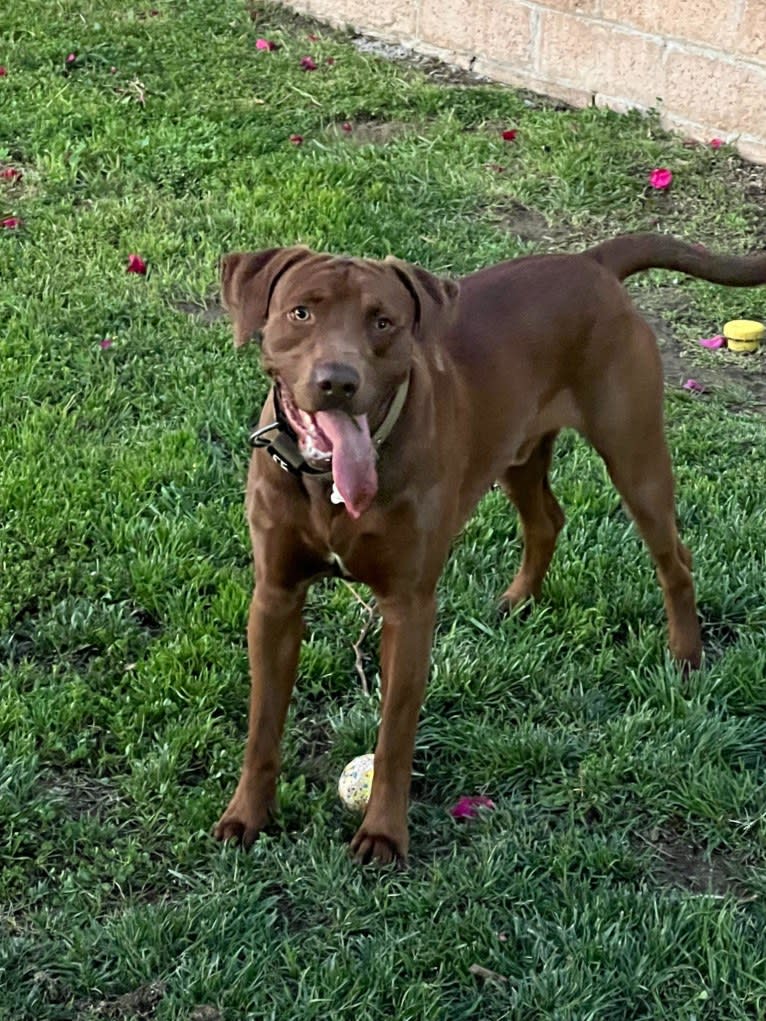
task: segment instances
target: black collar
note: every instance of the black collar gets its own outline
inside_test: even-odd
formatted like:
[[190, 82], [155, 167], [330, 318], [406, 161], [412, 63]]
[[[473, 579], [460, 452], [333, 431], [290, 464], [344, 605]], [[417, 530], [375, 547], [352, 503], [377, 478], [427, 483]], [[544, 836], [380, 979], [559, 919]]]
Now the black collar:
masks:
[[331, 470], [317, 469], [308, 464], [299, 449], [297, 435], [290, 424], [283, 410], [277, 386], [273, 386], [271, 392], [275, 415], [275, 421], [264, 426], [260, 426], [251, 432], [249, 439], [251, 446], [263, 448], [282, 469], [298, 476], [305, 474], [317, 478], [332, 478]]
[[[331, 469], [314, 468], [304, 458], [299, 448], [297, 435], [287, 419], [280, 400], [278, 387], [273, 386], [271, 392], [276, 420], [264, 426], [259, 426], [250, 433], [250, 444], [256, 448], [263, 448], [282, 469], [298, 476], [304, 475], [320, 479], [328, 479], [332, 477]], [[398, 387], [385, 418], [372, 437], [374, 448], [379, 448], [391, 432], [402, 411], [407, 395], [410, 381], [409, 377]]]

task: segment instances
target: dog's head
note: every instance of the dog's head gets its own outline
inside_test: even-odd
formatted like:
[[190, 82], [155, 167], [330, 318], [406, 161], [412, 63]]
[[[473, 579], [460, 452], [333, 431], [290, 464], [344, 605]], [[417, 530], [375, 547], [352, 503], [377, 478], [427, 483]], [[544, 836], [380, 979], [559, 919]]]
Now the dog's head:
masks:
[[283, 409], [296, 433], [304, 456], [315, 463], [333, 461], [333, 472], [354, 460], [365, 465], [356, 472], [354, 484], [346, 483], [347, 493], [335, 479], [352, 515], [366, 500], [353, 498], [357, 491], [369, 492], [375, 464], [368, 437], [384, 416], [399, 385], [409, 377], [414, 345], [433, 335], [436, 339], [448, 329], [455, 312], [457, 285], [395, 259], [380, 261], [318, 254], [300, 246], [225, 255], [221, 267], [222, 299], [232, 318], [236, 345], [241, 346], [257, 334], [261, 335], [263, 366], [278, 386]]

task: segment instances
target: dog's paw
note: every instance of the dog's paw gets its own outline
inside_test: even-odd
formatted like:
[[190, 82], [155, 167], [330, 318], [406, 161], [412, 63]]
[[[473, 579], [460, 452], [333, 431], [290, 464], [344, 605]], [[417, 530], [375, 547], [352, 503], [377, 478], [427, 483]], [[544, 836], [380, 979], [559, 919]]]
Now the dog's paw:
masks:
[[267, 823], [269, 814], [267, 809], [257, 810], [243, 803], [243, 798], [237, 792], [214, 828], [213, 835], [218, 841], [234, 843], [246, 849], [250, 848]]
[[408, 837], [406, 833], [398, 838], [382, 834], [369, 832], [363, 824], [356, 833], [350, 844], [350, 852], [354, 861], [361, 865], [388, 865], [394, 863], [406, 866], [408, 846]]
[[232, 843], [247, 849], [253, 844], [260, 830], [247, 824], [242, 820], [224, 814], [213, 829], [213, 835], [216, 840], [227, 843]]
[[510, 590], [508, 590], [496, 601], [496, 613], [499, 621], [512, 616], [525, 621], [531, 615], [535, 599], [535, 596], [528, 593], [521, 593], [511, 596], [509, 594]]

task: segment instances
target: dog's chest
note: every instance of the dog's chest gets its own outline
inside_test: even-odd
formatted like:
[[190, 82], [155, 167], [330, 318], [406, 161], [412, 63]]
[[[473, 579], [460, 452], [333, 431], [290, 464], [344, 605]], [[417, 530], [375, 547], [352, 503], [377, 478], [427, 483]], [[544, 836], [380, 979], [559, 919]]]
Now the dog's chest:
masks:
[[355, 580], [373, 586], [388, 572], [392, 569], [397, 559], [397, 549], [401, 551], [401, 536], [397, 542], [386, 516], [371, 508], [360, 520], [352, 520], [343, 508], [323, 520], [323, 527], [315, 530], [315, 539], [321, 537], [321, 556], [336, 576]]

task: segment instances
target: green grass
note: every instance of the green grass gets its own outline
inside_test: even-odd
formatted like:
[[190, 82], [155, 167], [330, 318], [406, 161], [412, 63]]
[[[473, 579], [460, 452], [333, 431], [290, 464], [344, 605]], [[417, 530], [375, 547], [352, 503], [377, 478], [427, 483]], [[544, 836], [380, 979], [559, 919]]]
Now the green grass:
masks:
[[[357, 871], [343, 846], [355, 826], [334, 794], [342, 764], [373, 745], [377, 715], [375, 628], [363, 645], [372, 694], [364, 696], [353, 659], [365, 612], [346, 585], [318, 586], [308, 603], [308, 636], [286, 739], [279, 824], [247, 855], [214, 844], [208, 833], [234, 787], [244, 738], [248, 687], [244, 633], [251, 578], [242, 504], [249, 420], [266, 390], [254, 356], [233, 354], [228, 326], [179, 311], [179, 300], [203, 305], [216, 294], [216, 259], [227, 249], [296, 243], [372, 256], [397, 255], [455, 275], [522, 252], [580, 246], [619, 231], [656, 226], [724, 250], [743, 251], [766, 246], [751, 179], [732, 151], [685, 147], [650, 118], [558, 109], [502, 87], [436, 83], [420, 71], [361, 54], [344, 38], [270, 8], [254, 20], [240, 0], [157, 0], [157, 10], [113, 1], [38, 0], [4, 10], [0, 52], [0, 163], [23, 170], [22, 182], [0, 181], [0, 214], [23, 218], [22, 229], [0, 231], [0, 798], [0, 1018], [4, 1021], [108, 1018], [233, 1019], [647, 1019], [735, 1021], [766, 1017], [766, 594], [764, 590], [766, 427], [761, 417], [670, 388], [667, 409], [683, 535], [693, 549], [707, 655], [705, 669], [682, 682], [666, 658], [662, 603], [650, 565], [597, 460], [574, 436], [561, 440], [553, 483], [569, 518], [540, 605], [499, 627], [491, 609], [518, 562], [518, 528], [500, 493], [490, 493], [460, 538], [443, 579], [431, 682], [417, 744], [410, 871]], [[650, 274], [634, 289], [641, 304], [664, 309], [683, 340], [717, 332], [724, 317], [763, 315], [763, 296]], [[446, 808], [463, 793], [489, 793], [498, 809], [473, 824], [455, 824]], [[659, 164], [675, 171], [670, 194], [649, 195], [646, 175]], [[146, 277], [124, 273], [129, 252], [148, 260]], [[513, 232], [522, 205], [540, 234]], [[256, 52], [259, 35], [279, 42], [277, 52]], [[503, 978], [485, 981], [469, 971], [476, 963]], [[298, 63], [309, 52], [320, 68], [307, 74]], [[515, 144], [501, 141], [503, 127], [519, 129]]]

